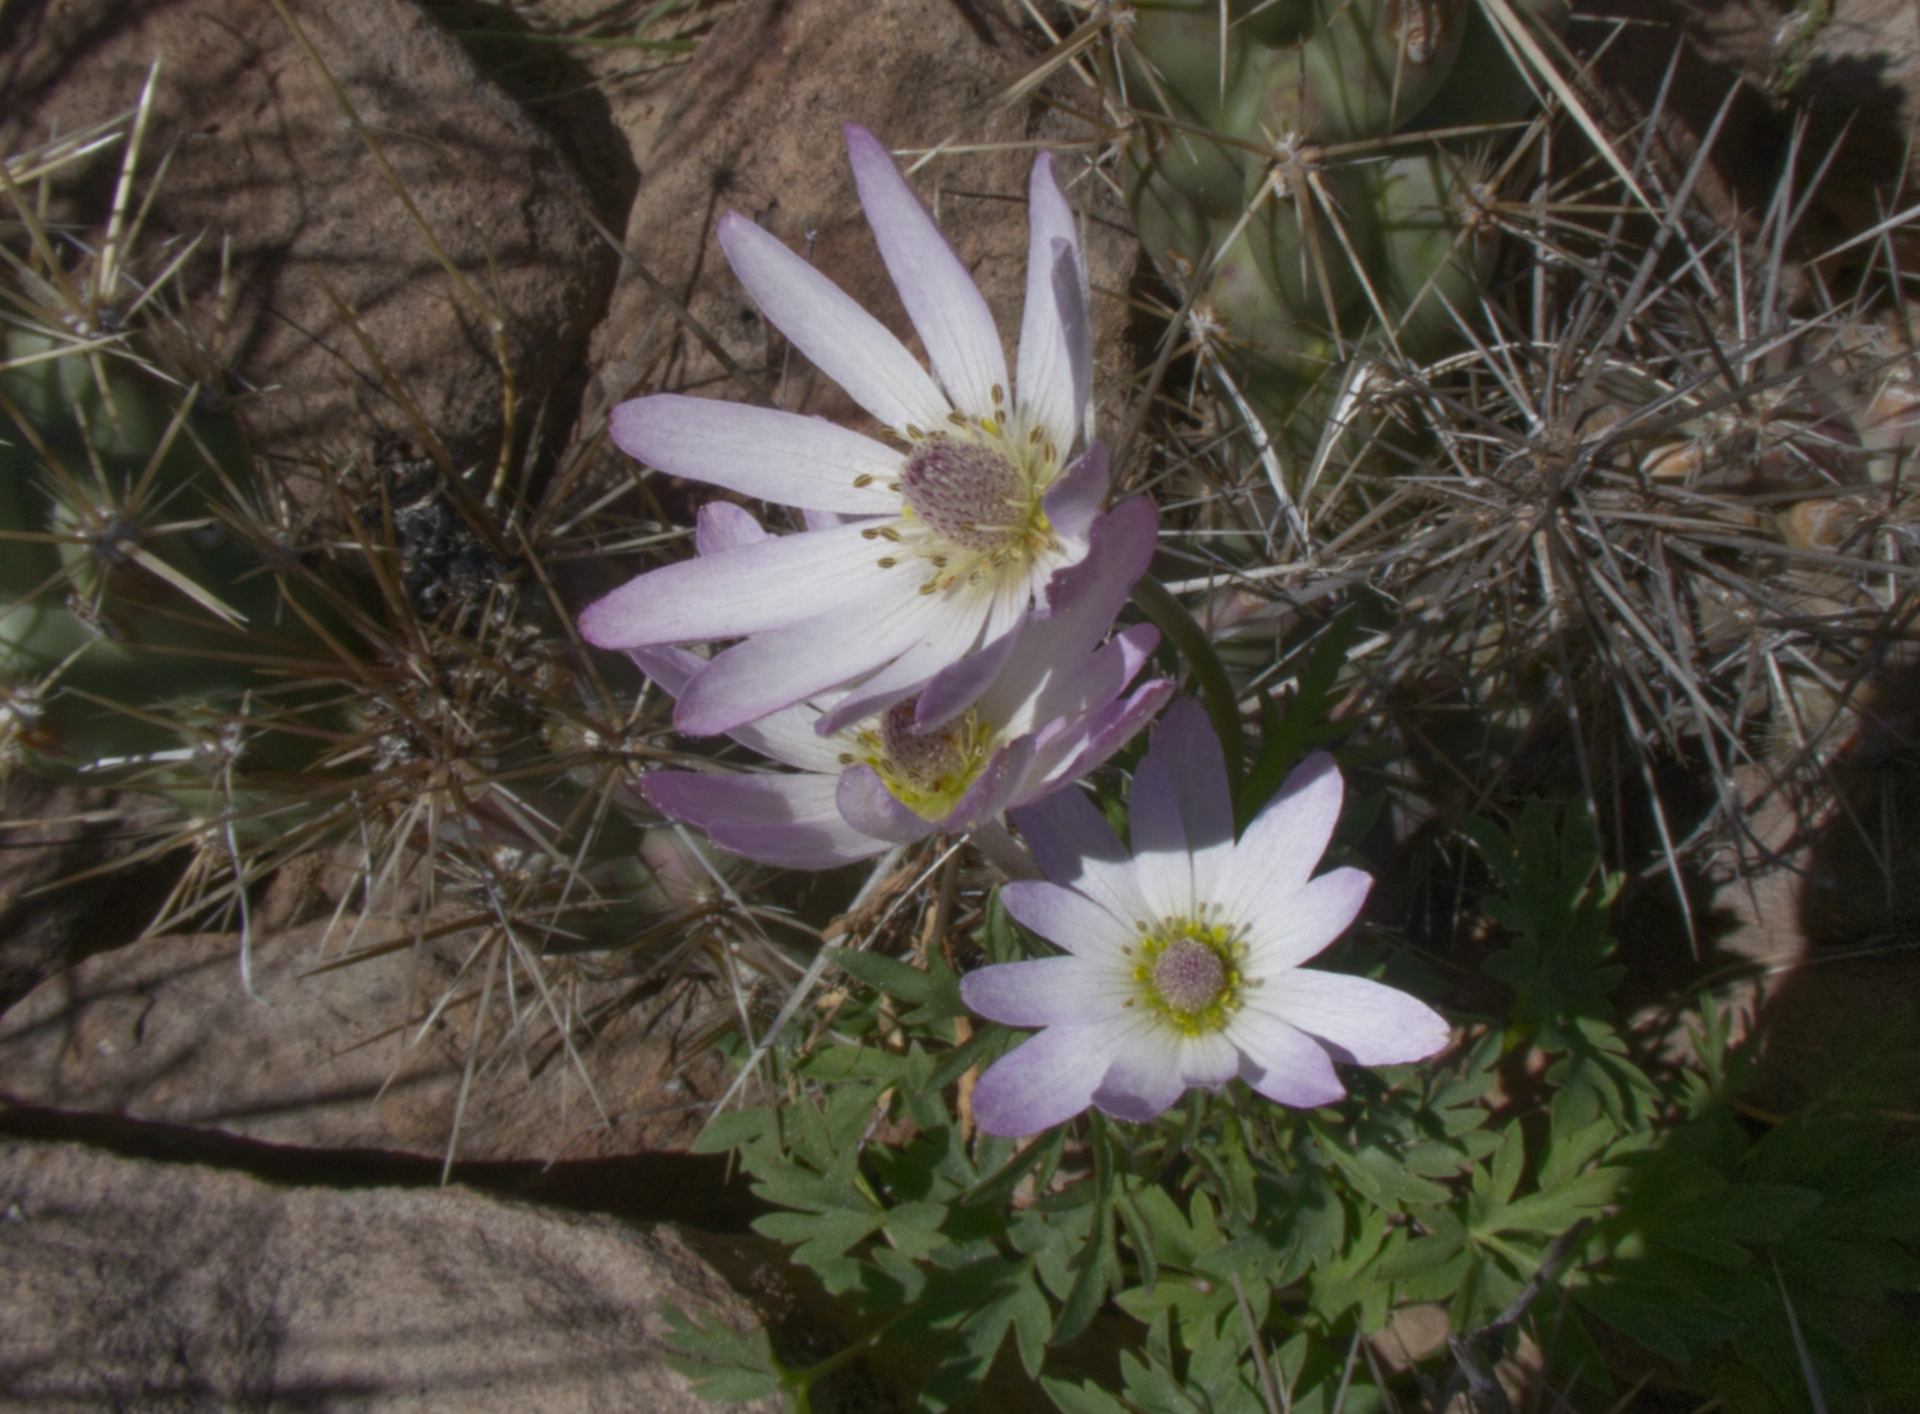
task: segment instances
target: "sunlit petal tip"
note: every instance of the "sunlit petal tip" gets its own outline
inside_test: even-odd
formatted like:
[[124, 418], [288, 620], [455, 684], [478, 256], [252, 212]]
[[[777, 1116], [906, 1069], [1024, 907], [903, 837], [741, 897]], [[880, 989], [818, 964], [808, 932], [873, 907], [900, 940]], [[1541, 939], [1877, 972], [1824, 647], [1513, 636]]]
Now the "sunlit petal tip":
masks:
[[994, 389], [999, 388], [1004, 399], [1008, 380], [1003, 348], [989, 308], [965, 265], [899, 171], [883, 145], [868, 131], [851, 124], [847, 130], [849, 155], [861, 201], [884, 262], [942, 384], [957, 407], [980, 418], [994, 414]]

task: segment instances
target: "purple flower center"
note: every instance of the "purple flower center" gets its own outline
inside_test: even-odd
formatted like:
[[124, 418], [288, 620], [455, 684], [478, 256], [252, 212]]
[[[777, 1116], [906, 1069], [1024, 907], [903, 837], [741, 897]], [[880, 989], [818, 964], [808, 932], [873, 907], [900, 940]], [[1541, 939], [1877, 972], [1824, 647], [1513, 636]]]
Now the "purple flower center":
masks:
[[995, 446], [936, 435], [918, 442], [908, 457], [900, 485], [906, 504], [934, 533], [962, 551], [994, 552], [1025, 533], [1036, 509], [1031, 488], [1017, 465]]
[[971, 710], [956, 720], [927, 733], [914, 731], [914, 703], [911, 699], [890, 709], [875, 723], [861, 727], [854, 735], [860, 751], [843, 754], [841, 760], [849, 764], [860, 759], [873, 768], [893, 797], [925, 819], [945, 821], [977, 779], [993, 753], [994, 731]]
[[1170, 943], [1154, 964], [1152, 974], [1153, 984], [1171, 1011], [1189, 1015], [1200, 1012], [1216, 1000], [1227, 983], [1227, 971], [1224, 961], [1214, 948], [1189, 938], [1177, 938]]
[[884, 714], [878, 733], [880, 750], [895, 773], [906, 782], [925, 790], [939, 790], [944, 781], [962, 772], [968, 763], [967, 754], [949, 731], [941, 730], [918, 734], [914, 731], [915, 702], [911, 699], [893, 707]]

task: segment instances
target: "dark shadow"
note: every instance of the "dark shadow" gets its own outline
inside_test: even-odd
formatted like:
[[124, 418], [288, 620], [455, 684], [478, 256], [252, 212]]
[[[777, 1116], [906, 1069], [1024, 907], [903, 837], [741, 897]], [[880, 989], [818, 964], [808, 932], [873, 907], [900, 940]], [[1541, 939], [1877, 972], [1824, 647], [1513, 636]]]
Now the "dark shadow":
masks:
[[[115, 816], [126, 800], [109, 791], [62, 786], [19, 772], [7, 782], [5, 803], [8, 826], [0, 832], [0, 1013], [5, 1011], [50, 977], [91, 956], [128, 945], [140, 936], [176, 884], [186, 858], [174, 850], [152, 860], [134, 861], [131, 857], [151, 841], [129, 821]], [[93, 870], [105, 871], [97, 877], [79, 878]]]
[[534, 30], [508, 6], [486, 0], [425, 0], [423, 9], [462, 46], [486, 75], [513, 99], [571, 160], [593, 196], [596, 216], [618, 235], [623, 229], [640, 182], [640, 173], [605, 95], [590, 72], [573, 57], [568, 46]]
[[[741, 1234], [767, 1208], [751, 1195], [735, 1164], [731, 1178], [726, 1155], [640, 1154], [613, 1158], [542, 1163], [536, 1161], [456, 1162], [448, 1181], [489, 1193], [576, 1212], [603, 1214], [638, 1223], [676, 1222], [720, 1234]], [[441, 1164], [435, 1160], [374, 1149], [312, 1149], [263, 1143], [216, 1131], [131, 1119], [107, 1113], [67, 1111], [24, 1105], [0, 1106], [0, 1138], [81, 1143], [132, 1159], [225, 1168], [279, 1185], [350, 1189], [389, 1187], [429, 1188], [441, 1185]]]

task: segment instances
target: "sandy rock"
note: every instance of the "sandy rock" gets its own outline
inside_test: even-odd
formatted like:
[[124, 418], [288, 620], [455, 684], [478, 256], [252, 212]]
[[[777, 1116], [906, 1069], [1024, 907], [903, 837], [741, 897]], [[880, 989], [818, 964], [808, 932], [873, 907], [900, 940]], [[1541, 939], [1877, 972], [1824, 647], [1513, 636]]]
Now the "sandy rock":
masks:
[[[349, 917], [328, 944], [326, 919], [256, 941], [252, 958], [255, 1000], [241, 986], [238, 940], [232, 935], [165, 936], [89, 960], [52, 979], [0, 1018], [0, 1088], [13, 1103], [220, 1131], [273, 1144], [443, 1155], [453, 1124], [473, 1021], [471, 1005], [454, 1005], [419, 1045], [411, 1045], [418, 1023], [451, 983], [472, 939], [399, 950], [330, 971], [301, 976], [343, 955]], [[571, 1063], [538, 1013], [529, 1018], [524, 1036], [502, 1042], [504, 1015], [496, 1012], [482, 1038], [483, 1057], [466, 1100], [457, 1155], [467, 1161], [578, 1159], [683, 1149], [705, 1116], [695, 1102], [725, 1082], [723, 1063], [683, 1041], [687, 1017], [676, 1011], [652, 1029], [639, 1007], [615, 1013], [591, 1038], [577, 1037], [580, 1068]], [[628, 983], [617, 979], [581, 993], [583, 1006], [615, 994]], [[355, 948], [407, 932], [370, 924]], [[582, 1066], [607, 1113], [605, 1120], [586, 1091]]]
[[[20, 773], [4, 782], [0, 826], [0, 1012], [88, 952], [120, 946], [134, 938], [162, 904], [178, 870], [171, 861], [135, 863], [131, 859], [143, 842], [140, 825], [156, 816], [154, 808], [104, 790], [62, 786]], [[96, 870], [108, 871], [101, 877], [83, 877]]]
[[[302, 460], [315, 442], [343, 438], [358, 420], [408, 428], [327, 292], [328, 283], [357, 315], [370, 343], [462, 465], [487, 455], [501, 428], [501, 383], [482, 304], [498, 302], [523, 423], [566, 371], [604, 305], [613, 258], [575, 203], [592, 201], [558, 150], [434, 23], [407, 0], [300, 0], [290, 7], [433, 233], [479, 298], [469, 300], [447, 275], [323, 77], [271, 5], [251, 0], [28, 0], [0, 18], [0, 149], [103, 119], [134, 104], [154, 59], [162, 62], [144, 162], [142, 189], [169, 147], [172, 161], [157, 190], [140, 249], [166, 258], [165, 239], [206, 237], [185, 275], [195, 325], [212, 340], [221, 246], [228, 241], [234, 305], [213, 351], [229, 370], [228, 386], [271, 452]], [[116, 149], [63, 189], [69, 217], [86, 229], [102, 225], [120, 156]]]
[[0, 1144], [0, 1330], [6, 1330], [0, 1409], [175, 1411], [219, 1409], [374, 1411], [646, 1411], [663, 1414], [707, 1408], [663, 1362], [663, 1304], [744, 1327], [748, 1314], [706, 1265], [666, 1230], [649, 1234], [609, 1219], [559, 1215], [461, 1190], [281, 1188], [219, 1169], [123, 1159], [77, 1145]]
[[[757, 221], [798, 250], [919, 351], [860, 211], [846, 156], [842, 125], [860, 122], [896, 151], [925, 149], [957, 137], [959, 146], [1006, 145], [1009, 150], [954, 153], [932, 161], [912, 178], [983, 290], [1011, 350], [1018, 333], [1026, 264], [1026, 183], [1036, 146], [1052, 146], [1071, 200], [1085, 212], [1096, 341], [1096, 395], [1110, 395], [1131, 367], [1124, 293], [1138, 253], [1119, 197], [1090, 176], [1083, 158], [1070, 147], [1083, 136], [1077, 123], [1026, 99], [986, 116], [985, 99], [1034, 55], [1028, 37], [999, 22], [997, 6], [960, 6], [937, 0], [743, 0], [703, 43], [673, 100], [651, 91], [615, 99], [615, 115], [633, 142], [642, 184], [626, 234], [627, 248], [783, 407], [869, 428], [870, 420], [765, 325], [713, 239], [716, 220], [729, 207]], [[592, 344], [596, 401], [607, 405], [641, 391], [674, 389], [736, 399], [747, 396], [630, 267]]]

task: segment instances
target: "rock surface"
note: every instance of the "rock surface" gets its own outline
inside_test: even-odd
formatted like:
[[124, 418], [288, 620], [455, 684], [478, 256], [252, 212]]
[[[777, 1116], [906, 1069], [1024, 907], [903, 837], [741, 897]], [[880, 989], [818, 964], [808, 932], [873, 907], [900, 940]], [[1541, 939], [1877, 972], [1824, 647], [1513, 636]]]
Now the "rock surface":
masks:
[[[0, 1090], [14, 1104], [213, 1129], [266, 1143], [441, 1156], [454, 1126], [472, 1023], [471, 1005], [457, 1005], [415, 1046], [418, 1019], [439, 999], [472, 942], [407, 947], [335, 970], [301, 976], [342, 954], [349, 918], [329, 946], [324, 919], [261, 938], [252, 953], [255, 1000], [242, 989], [237, 937], [206, 935], [155, 938], [81, 963], [46, 983], [0, 1019]], [[676, 1016], [649, 1030], [641, 1008], [618, 1012], [578, 1044], [580, 1067], [568, 1061], [537, 1012], [520, 1038], [501, 1045], [496, 1026], [483, 1036], [484, 1055], [461, 1113], [457, 1156], [466, 1161], [580, 1159], [683, 1149], [705, 1117], [696, 1102], [725, 1081], [724, 1063], [697, 1048], [676, 1051]], [[583, 1068], [606, 1111], [605, 1120], [585, 1090]], [[389, 936], [389, 927], [363, 935], [356, 948]]]
[[663, 1364], [664, 1302], [701, 1317], [748, 1325], [746, 1309], [669, 1229], [649, 1234], [609, 1219], [553, 1214], [460, 1190], [282, 1188], [211, 1168], [123, 1159], [78, 1145], [0, 1143], [0, 1409], [171, 1411], [201, 1410], [461, 1411], [643, 1411], [664, 1414], [708, 1408]]
[[[119, 946], [135, 938], [164, 900], [178, 869], [168, 861], [137, 863], [132, 858], [143, 842], [139, 823], [156, 811], [103, 790], [61, 786], [21, 773], [3, 783], [4, 820], [0, 820], [0, 1013], [86, 953]], [[99, 869], [101, 876], [82, 878]]]
[[[1029, 97], [1000, 108], [989, 101], [995, 89], [1034, 56], [1026, 37], [995, 19], [999, 8], [901, 0], [742, 0], [704, 42], [674, 99], [650, 92], [614, 97], [614, 113], [633, 143], [642, 183], [626, 235], [627, 249], [782, 406], [856, 426], [872, 426], [846, 395], [809, 367], [762, 320], [713, 239], [716, 220], [729, 207], [755, 220], [796, 248], [919, 351], [861, 214], [846, 157], [843, 124], [862, 123], [897, 153], [953, 141], [957, 150], [929, 163], [911, 179], [979, 283], [1011, 349], [1017, 337], [1026, 274], [1026, 180], [1037, 148], [1052, 147], [1070, 198], [1084, 212], [1095, 325], [1096, 395], [1111, 394], [1131, 367], [1124, 295], [1138, 252], [1118, 196], [1091, 178], [1074, 145], [1084, 139], [1084, 126]], [[593, 343], [594, 401], [603, 404], [667, 388], [737, 399], [748, 396], [631, 266]]]
[[[555, 146], [411, 0], [298, 0], [289, 7], [363, 126], [350, 122], [326, 77], [271, 6], [255, 0], [32, 0], [0, 12], [0, 150], [99, 121], [133, 105], [156, 59], [160, 67], [137, 197], [145, 194], [162, 153], [172, 150], [138, 246], [150, 276], [171, 253], [162, 242], [205, 237], [183, 276], [196, 324], [270, 453], [300, 461], [364, 423], [412, 433], [327, 288], [356, 316], [370, 344], [462, 466], [488, 456], [501, 431], [501, 379], [487, 324], [500, 311], [523, 424], [564, 375], [604, 306], [614, 258], [581, 211], [592, 201]], [[71, 217], [87, 228], [103, 227], [121, 155], [115, 148], [61, 188]], [[468, 287], [451, 280], [361, 134], [371, 138]], [[233, 308], [224, 322], [215, 316], [223, 242], [227, 243]]]

